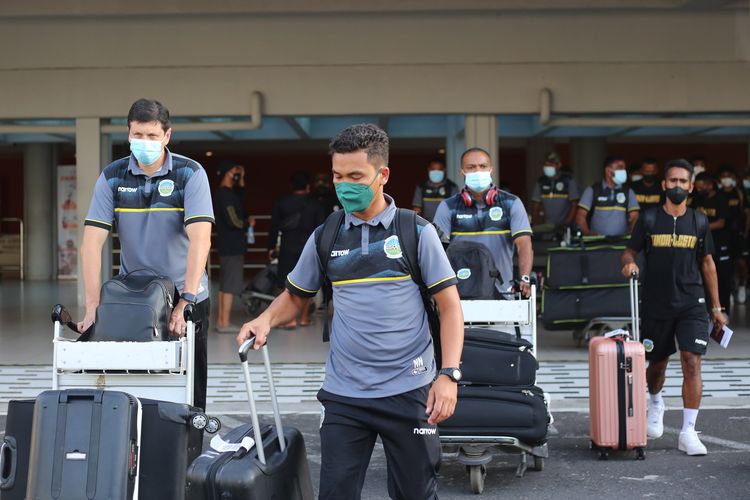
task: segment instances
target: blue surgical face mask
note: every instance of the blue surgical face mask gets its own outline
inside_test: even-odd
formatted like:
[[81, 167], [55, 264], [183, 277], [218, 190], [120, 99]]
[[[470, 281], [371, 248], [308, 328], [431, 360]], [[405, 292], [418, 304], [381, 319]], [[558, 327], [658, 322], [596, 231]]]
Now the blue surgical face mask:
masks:
[[750, 189], [750, 179], [743, 179], [743, 187], [746, 189]]
[[429, 180], [434, 183], [440, 183], [444, 180], [445, 176], [445, 172], [442, 170], [430, 170], [428, 173]]
[[552, 166], [544, 166], [543, 168], [543, 172], [546, 177], [551, 178], [555, 177], [557, 171], [556, 167]]
[[465, 174], [465, 183], [468, 188], [472, 191], [477, 192], [483, 192], [489, 188], [492, 182], [491, 172], [487, 171], [481, 171], [477, 172], [473, 172]]
[[142, 164], [147, 166], [156, 163], [161, 158], [163, 151], [162, 140], [156, 140], [136, 139], [134, 138], [130, 140], [130, 150], [138, 161]]
[[619, 185], [625, 184], [627, 180], [627, 171], [625, 170], [618, 170], [614, 171], [614, 182]]

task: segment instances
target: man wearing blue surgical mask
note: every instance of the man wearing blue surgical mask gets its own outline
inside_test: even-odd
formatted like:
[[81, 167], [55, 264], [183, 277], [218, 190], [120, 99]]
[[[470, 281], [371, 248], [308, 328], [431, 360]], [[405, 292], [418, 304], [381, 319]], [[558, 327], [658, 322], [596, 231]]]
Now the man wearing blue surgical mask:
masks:
[[166, 147], [171, 137], [170, 113], [159, 101], [139, 98], [131, 107], [127, 119], [131, 155], [114, 161], [104, 168], [94, 187], [94, 193], [85, 222], [81, 252], [85, 297], [85, 318], [77, 325], [80, 332], [87, 330], [94, 322], [99, 300], [102, 247], [115, 223], [120, 241], [120, 273], [147, 270], [170, 278], [176, 286], [178, 299], [169, 321], [170, 334], [183, 336], [187, 327], [182, 315], [188, 303], [195, 304], [196, 320], [202, 327], [196, 332], [194, 406], [205, 408], [207, 375], [207, 332], [210, 311], [208, 281], [205, 269], [211, 243], [211, 231], [214, 218], [208, 178], [202, 166], [193, 160], [171, 152]]
[[441, 203], [436, 213], [434, 223], [453, 241], [459, 239], [480, 243], [488, 247], [493, 256], [495, 265], [500, 272], [503, 283], [499, 283], [500, 292], [509, 292], [515, 287], [513, 258], [516, 248], [518, 252], [519, 279], [517, 288], [525, 298], [530, 295], [530, 276], [533, 258], [531, 238], [532, 233], [527, 214], [522, 202], [519, 198], [496, 187], [492, 181], [493, 168], [489, 153], [480, 148], [474, 147], [465, 151], [461, 157], [461, 173], [465, 180], [465, 188], [457, 194]]
[[457, 185], [446, 177], [446, 166], [442, 159], [433, 159], [428, 166], [428, 179], [417, 186], [415, 192], [412, 205], [414, 210], [427, 220], [432, 221], [438, 206], [444, 200], [454, 195], [458, 190]]
[[556, 152], [552, 152], [547, 157], [543, 167], [543, 174], [534, 185], [531, 198], [532, 206], [532, 220], [534, 224], [570, 225], [574, 221], [578, 202], [580, 195], [580, 189], [575, 179], [569, 173], [561, 171], [562, 164], [560, 156]]
[[638, 218], [640, 208], [634, 191], [626, 184], [628, 176], [624, 159], [619, 157], [608, 157], [604, 163], [604, 176], [602, 181], [598, 181], [584, 190], [578, 205], [576, 221], [583, 235], [619, 236], [631, 233]]

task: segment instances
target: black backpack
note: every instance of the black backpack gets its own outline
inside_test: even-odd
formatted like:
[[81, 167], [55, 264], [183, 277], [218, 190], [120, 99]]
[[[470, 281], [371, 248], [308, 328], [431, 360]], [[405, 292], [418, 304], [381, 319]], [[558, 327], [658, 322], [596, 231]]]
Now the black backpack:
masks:
[[495, 265], [492, 253], [486, 245], [478, 242], [459, 239], [451, 242], [447, 249], [447, 254], [452, 267], [456, 273], [458, 280], [457, 286], [459, 295], [462, 300], [477, 299], [496, 299], [501, 296], [496, 285], [502, 279], [501, 274]]
[[[394, 218], [395, 230], [400, 242], [403, 255], [413, 281], [418, 285], [427, 316], [434, 347], [436, 364], [440, 367], [440, 321], [437, 307], [423, 280], [418, 262], [418, 246], [419, 238], [417, 224], [431, 224], [411, 210], [398, 208]], [[322, 273], [324, 277], [324, 283], [322, 288], [326, 314], [332, 299], [332, 285], [327, 273], [327, 267], [340, 227], [343, 223], [345, 212], [340, 210], [334, 212], [327, 217], [320, 230], [315, 233], [317, 251]], [[324, 324], [323, 333], [323, 341], [327, 343], [330, 339], [330, 322], [327, 318]]]
[[172, 281], [167, 277], [155, 275], [149, 271], [145, 274], [137, 275], [133, 272], [113, 277], [102, 285], [100, 296], [100, 303], [96, 311], [96, 318], [93, 331], [81, 340], [100, 341], [133, 341], [138, 342], [168, 340], [169, 335], [168, 324], [174, 306], [173, 302], [175, 287]]

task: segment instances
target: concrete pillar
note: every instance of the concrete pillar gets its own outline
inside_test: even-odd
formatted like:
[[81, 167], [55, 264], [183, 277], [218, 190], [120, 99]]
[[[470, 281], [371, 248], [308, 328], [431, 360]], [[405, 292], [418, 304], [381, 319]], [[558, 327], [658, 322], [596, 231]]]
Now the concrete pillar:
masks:
[[[497, 119], [495, 115], [487, 114], [465, 116], [465, 145], [467, 149], [473, 147], [479, 147], [485, 150], [490, 154], [493, 166], [498, 166], [498, 148]], [[497, 179], [495, 174], [495, 183], [497, 183]], [[496, 167], [496, 173], [499, 173]]]
[[448, 116], [448, 133], [446, 139], [446, 163], [447, 177], [461, 187], [464, 184], [460, 174], [460, 156], [466, 148], [465, 145], [465, 137], [464, 116]]
[[54, 224], [53, 187], [56, 179], [54, 165], [54, 146], [50, 144], [39, 143], [23, 145], [24, 180], [24, 269], [25, 279], [34, 280], [48, 280], [53, 278], [53, 262], [57, 255], [54, 249], [58, 247], [53, 240], [54, 230]]
[[601, 180], [603, 175], [604, 161], [607, 155], [607, 143], [605, 138], [593, 137], [595, 138], [575, 138], [571, 139], [571, 164], [574, 176], [578, 181], [582, 189], [592, 184], [597, 180]]
[[533, 137], [527, 140], [526, 149], [526, 174], [525, 178], [527, 191], [530, 197], [535, 184], [543, 172], [543, 165], [548, 154], [554, 151], [554, 147], [555, 143], [553, 138], [543, 137]]
[[[82, 237], [85, 219], [91, 200], [95, 183], [101, 171], [102, 149], [100, 118], [76, 118], [76, 149], [77, 183], [77, 198], [79, 229], [78, 246], [82, 241]], [[78, 306], [85, 306], [82, 272], [82, 265], [79, 259], [78, 274]], [[104, 272], [104, 265], [101, 270]]]

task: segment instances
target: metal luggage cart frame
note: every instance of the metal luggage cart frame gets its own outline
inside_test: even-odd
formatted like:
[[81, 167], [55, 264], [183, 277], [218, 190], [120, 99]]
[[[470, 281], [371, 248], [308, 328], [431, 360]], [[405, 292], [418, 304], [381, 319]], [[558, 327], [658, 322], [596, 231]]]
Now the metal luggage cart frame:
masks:
[[[534, 470], [543, 471], [544, 459], [548, 457], [548, 447], [546, 443], [536, 446], [532, 446], [522, 442], [516, 438], [508, 436], [443, 436], [441, 433], [442, 457], [455, 459], [466, 467], [470, 482], [471, 491], [478, 494], [483, 492], [486, 473], [486, 466], [499, 453], [518, 453], [519, 461], [516, 471], [516, 477], [522, 478], [528, 467], [528, 458], [533, 457]], [[499, 329], [510, 326], [518, 330], [523, 338], [531, 342], [533, 355], [538, 358], [537, 329], [536, 285], [532, 285], [529, 299], [510, 300], [461, 300], [464, 317], [464, 324], [468, 326], [472, 325], [490, 329]]]
[[577, 347], [587, 346], [590, 339], [597, 336], [601, 336], [610, 331], [622, 328], [631, 331], [632, 325], [632, 321], [630, 317], [624, 317], [611, 316], [607, 317], [597, 317], [593, 318], [582, 328], [574, 330], [572, 334]]
[[193, 405], [195, 342], [195, 325], [191, 317], [192, 307], [185, 315], [187, 322], [186, 336], [174, 341], [142, 342], [79, 342], [62, 336], [63, 325], [71, 326], [70, 315], [59, 305], [53, 309], [53, 349], [52, 390], [91, 388], [123, 391], [138, 397]]

